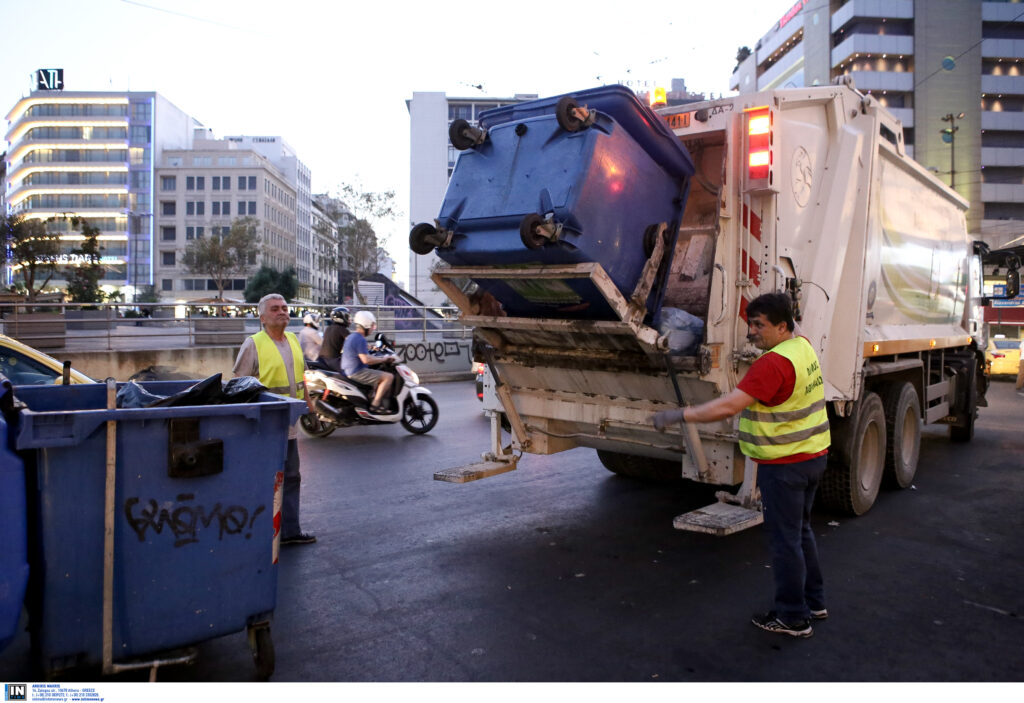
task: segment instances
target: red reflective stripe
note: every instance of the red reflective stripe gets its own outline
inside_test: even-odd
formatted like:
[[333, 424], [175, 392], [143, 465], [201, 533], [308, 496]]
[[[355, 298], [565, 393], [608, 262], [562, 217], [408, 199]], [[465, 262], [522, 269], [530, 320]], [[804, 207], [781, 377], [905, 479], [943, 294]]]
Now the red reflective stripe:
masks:
[[747, 322], [747, 317], [746, 310], [748, 303], [747, 297], [741, 296], [740, 303], [739, 313], [739, 317], [745, 322]]
[[759, 287], [760, 283], [760, 271], [759, 266], [756, 260], [748, 255], [748, 275], [754, 285]]

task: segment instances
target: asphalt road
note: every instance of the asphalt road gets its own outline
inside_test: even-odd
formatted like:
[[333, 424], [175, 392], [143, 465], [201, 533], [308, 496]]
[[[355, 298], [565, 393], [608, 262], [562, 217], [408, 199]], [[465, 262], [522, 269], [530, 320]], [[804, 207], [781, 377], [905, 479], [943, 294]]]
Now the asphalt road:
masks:
[[[303, 473], [303, 527], [318, 534], [318, 544], [283, 549], [273, 630], [279, 681], [1018, 681], [1024, 678], [1024, 538], [1024, 401], [1007, 382], [994, 383], [971, 445], [948, 442], [943, 428], [926, 428], [919, 471], [912, 490], [883, 492], [869, 514], [855, 519], [818, 512], [815, 517], [831, 615], [807, 641], [760, 632], [749, 623], [751, 613], [769, 608], [772, 588], [766, 543], [759, 527], [724, 539], [672, 530], [673, 516], [713, 501], [713, 490], [692, 484], [670, 487], [621, 479], [603, 470], [592, 450], [580, 449], [547, 457], [525, 456], [516, 472], [464, 485], [434, 482], [433, 471], [475, 461], [486, 448], [488, 427], [469, 382], [433, 385], [441, 410], [440, 424], [427, 436], [411, 436], [399, 427], [341, 429], [325, 440], [300, 439]], [[163, 681], [248, 681], [256, 676], [243, 632], [201, 644], [196, 664], [160, 670]], [[21, 636], [0, 657], [0, 679], [28, 678], [27, 637]]]

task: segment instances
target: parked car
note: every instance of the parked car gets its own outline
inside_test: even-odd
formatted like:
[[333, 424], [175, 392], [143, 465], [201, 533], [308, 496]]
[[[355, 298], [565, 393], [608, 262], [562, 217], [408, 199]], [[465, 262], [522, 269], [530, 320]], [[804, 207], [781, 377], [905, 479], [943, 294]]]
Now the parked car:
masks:
[[[15, 339], [0, 334], [0, 373], [9, 379], [13, 385], [40, 385], [63, 384], [63, 363]], [[70, 380], [72, 384], [87, 383], [96, 383], [95, 380], [78, 371], [71, 369]]]
[[986, 351], [986, 360], [990, 375], [1017, 375], [1020, 361], [1020, 340], [1014, 339], [1008, 339], [1001, 335], [990, 338]]

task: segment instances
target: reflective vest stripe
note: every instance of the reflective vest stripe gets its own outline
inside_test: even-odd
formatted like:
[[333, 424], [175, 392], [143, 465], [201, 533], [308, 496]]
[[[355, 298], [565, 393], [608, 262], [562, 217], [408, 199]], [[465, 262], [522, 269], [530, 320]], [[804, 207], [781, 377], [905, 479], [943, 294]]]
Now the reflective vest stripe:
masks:
[[739, 436], [740, 440], [751, 444], [762, 446], [778, 446], [803, 441], [815, 436], [820, 433], [828, 431], [829, 425], [826, 419], [826, 421], [812, 428], [779, 435], [757, 435], [744, 432], [739, 432]]
[[296, 383], [294, 387], [290, 385], [284, 360], [275, 343], [265, 331], [260, 331], [252, 337], [257, 351], [260, 377], [260, 381], [270, 392], [288, 395], [295, 398], [305, 398], [305, 388], [303, 380], [304, 367], [304, 357], [295, 335], [289, 332], [284, 333], [292, 353], [293, 372]]
[[825, 410], [826, 406], [824, 399], [822, 399], [805, 409], [784, 412], [772, 413], [768, 413], [752, 411], [748, 408], [742, 411], [742, 417], [750, 420], [754, 422], [787, 422], [802, 419], [808, 417], [820, 411]]

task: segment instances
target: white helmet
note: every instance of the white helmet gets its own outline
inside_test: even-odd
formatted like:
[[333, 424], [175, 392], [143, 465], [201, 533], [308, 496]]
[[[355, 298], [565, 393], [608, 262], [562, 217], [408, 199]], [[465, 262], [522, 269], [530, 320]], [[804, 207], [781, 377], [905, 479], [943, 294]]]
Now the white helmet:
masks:
[[376, 324], [375, 316], [368, 311], [359, 311], [354, 315], [353, 320], [355, 324], [362, 327], [367, 330], [371, 330], [374, 324]]
[[306, 313], [303, 317], [303, 324], [307, 325], [311, 325], [315, 328], [318, 328], [320, 320], [320, 315], [316, 313]]

